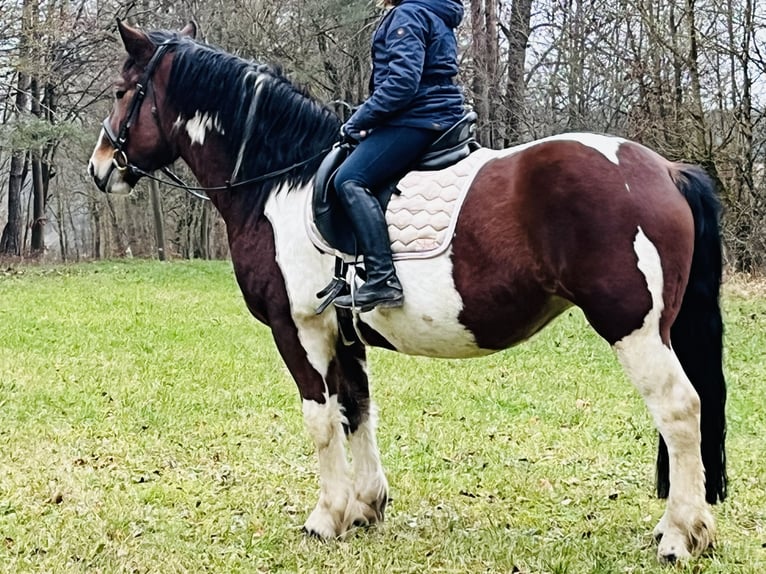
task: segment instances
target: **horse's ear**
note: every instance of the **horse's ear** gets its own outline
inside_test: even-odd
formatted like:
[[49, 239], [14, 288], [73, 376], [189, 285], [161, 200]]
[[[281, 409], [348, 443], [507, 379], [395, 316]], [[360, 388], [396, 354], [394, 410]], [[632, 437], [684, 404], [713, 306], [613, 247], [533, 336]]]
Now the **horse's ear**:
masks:
[[151, 59], [156, 47], [145, 33], [139, 29], [132, 27], [118, 19], [117, 21], [118, 29], [127, 53], [140, 63], [146, 63]]
[[187, 36], [193, 39], [197, 38], [196, 37], [197, 31], [197, 26], [195, 22], [189, 21], [187, 24], [179, 33], [183, 36]]

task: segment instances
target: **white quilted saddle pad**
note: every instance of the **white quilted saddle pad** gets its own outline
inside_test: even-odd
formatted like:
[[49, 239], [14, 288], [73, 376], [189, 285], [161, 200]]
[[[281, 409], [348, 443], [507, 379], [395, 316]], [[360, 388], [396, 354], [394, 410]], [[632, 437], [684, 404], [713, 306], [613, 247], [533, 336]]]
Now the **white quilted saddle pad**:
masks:
[[[386, 217], [395, 260], [437, 257], [447, 249], [453, 236], [460, 210], [471, 184], [480, 168], [491, 159], [507, 154], [507, 150], [495, 150], [487, 148], [481, 148], [457, 163], [440, 171], [413, 171], [406, 175], [397, 186], [399, 193], [392, 196], [387, 207]], [[314, 225], [309, 200], [308, 211], [308, 230], [310, 238], [316, 247], [325, 252], [334, 254], [335, 250], [324, 241]]]

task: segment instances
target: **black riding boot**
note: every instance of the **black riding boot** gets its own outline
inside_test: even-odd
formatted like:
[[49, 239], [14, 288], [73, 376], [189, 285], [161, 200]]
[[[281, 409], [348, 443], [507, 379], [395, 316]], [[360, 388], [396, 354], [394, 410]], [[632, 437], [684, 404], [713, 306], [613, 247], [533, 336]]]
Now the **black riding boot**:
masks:
[[355, 181], [348, 181], [343, 183], [337, 194], [350, 219], [359, 248], [363, 254], [367, 278], [365, 283], [352, 295], [341, 296], [334, 300], [335, 306], [343, 308], [359, 308], [363, 313], [377, 307], [400, 307], [403, 303], [403, 289], [395, 273], [387, 227], [382, 209], [377, 199], [365, 188]]

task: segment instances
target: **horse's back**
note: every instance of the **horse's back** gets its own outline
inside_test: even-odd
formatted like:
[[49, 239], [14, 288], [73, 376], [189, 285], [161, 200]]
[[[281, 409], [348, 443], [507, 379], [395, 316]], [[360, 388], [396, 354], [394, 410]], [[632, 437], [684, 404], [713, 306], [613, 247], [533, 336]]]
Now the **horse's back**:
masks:
[[464, 299], [463, 319], [472, 331], [500, 333], [486, 343], [496, 349], [514, 342], [513, 330], [499, 329], [499, 325], [512, 323], [521, 317], [527, 331], [540, 328], [570, 302], [581, 307], [596, 330], [611, 343], [639, 328], [653, 304], [648, 275], [657, 275], [662, 294], [663, 323], [668, 329], [679, 307], [688, 276], [694, 237], [694, 224], [689, 206], [673, 182], [673, 164], [641, 145], [623, 139], [593, 134], [569, 134], [528, 144], [487, 163], [477, 175], [464, 207], [454, 240], [455, 282]]

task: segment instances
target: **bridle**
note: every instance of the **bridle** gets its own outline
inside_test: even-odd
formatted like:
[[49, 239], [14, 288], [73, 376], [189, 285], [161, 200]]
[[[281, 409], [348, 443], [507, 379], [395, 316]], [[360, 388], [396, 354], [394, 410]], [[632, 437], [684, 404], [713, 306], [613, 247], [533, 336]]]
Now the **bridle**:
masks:
[[[128, 113], [120, 124], [119, 131], [116, 135], [110, 124], [109, 117], [104, 119], [102, 126], [106, 138], [114, 149], [111, 166], [119, 172], [126, 172], [137, 177], [145, 177], [174, 187], [183, 189], [199, 199], [208, 200], [210, 198], [197, 192], [226, 191], [234, 188], [264, 181], [282, 175], [307, 164], [330, 151], [332, 147], [326, 148], [307, 159], [284, 168], [245, 180], [235, 182], [227, 181], [224, 186], [202, 187], [188, 186], [167, 166], [160, 168], [172, 182], [161, 179], [133, 164], [128, 158], [125, 150], [130, 128], [136, 120], [142, 105], [151, 86], [152, 77], [163, 56], [173, 47], [178, 44], [178, 40], [168, 40], [158, 45], [136, 86], [135, 92], [130, 104]], [[152, 114], [156, 123], [160, 126], [155, 107]]]
[[[112, 161], [114, 168], [121, 172], [127, 172], [136, 175], [144, 175], [143, 171], [128, 160], [125, 150], [130, 128], [136, 120], [151, 83], [153, 75], [162, 58], [172, 46], [176, 45], [176, 41], [166, 41], [159, 45], [146, 66], [144, 71], [136, 86], [135, 92], [130, 104], [128, 113], [120, 124], [118, 135], [114, 133], [108, 117], [103, 120], [102, 126], [105, 136], [114, 149]], [[156, 122], [156, 114], [153, 114]]]

